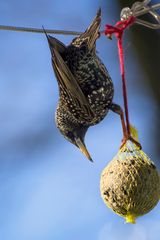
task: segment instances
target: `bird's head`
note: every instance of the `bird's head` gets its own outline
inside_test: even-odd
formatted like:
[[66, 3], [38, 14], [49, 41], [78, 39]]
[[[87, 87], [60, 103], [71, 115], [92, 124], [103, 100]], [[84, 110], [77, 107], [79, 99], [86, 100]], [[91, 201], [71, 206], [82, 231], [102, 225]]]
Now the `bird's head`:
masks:
[[78, 147], [83, 154], [91, 161], [93, 161], [85, 145], [84, 141], [85, 135], [87, 131], [88, 127], [84, 126], [80, 126], [75, 128], [69, 129], [65, 129], [65, 133], [63, 130], [63, 132], [61, 131], [65, 138], [77, 147]]

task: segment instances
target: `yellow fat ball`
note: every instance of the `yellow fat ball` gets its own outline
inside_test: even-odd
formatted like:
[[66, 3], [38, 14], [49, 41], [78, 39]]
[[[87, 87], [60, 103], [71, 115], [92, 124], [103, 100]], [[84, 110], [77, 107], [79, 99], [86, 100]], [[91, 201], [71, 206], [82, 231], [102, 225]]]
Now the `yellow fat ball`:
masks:
[[126, 219], [126, 222], [135, 223], [135, 219], [140, 216], [145, 214], [155, 207], [158, 202], [160, 198], [160, 178], [157, 169], [153, 163], [145, 153], [141, 150], [132, 142], [129, 139], [123, 147], [122, 147], [114, 158], [106, 167], [103, 171], [101, 176], [100, 185], [101, 196], [108, 207], [112, 209], [116, 213]]

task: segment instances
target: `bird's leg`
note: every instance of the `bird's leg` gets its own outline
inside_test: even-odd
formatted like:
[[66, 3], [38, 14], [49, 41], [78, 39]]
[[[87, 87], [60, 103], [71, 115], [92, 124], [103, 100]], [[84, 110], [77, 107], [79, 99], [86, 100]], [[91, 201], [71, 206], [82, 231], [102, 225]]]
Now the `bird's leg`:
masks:
[[122, 128], [123, 133], [123, 137], [122, 144], [124, 142], [124, 138], [125, 139], [128, 137], [127, 130], [125, 122], [124, 115], [122, 108], [118, 105], [114, 103], [112, 103], [109, 107], [109, 109], [116, 113], [120, 116]]
[[122, 109], [118, 104], [112, 103], [109, 107], [109, 109], [116, 113], [120, 116], [122, 128], [123, 133], [123, 137], [121, 145], [120, 149], [121, 148], [122, 148], [128, 139], [129, 140], [130, 140], [135, 143], [138, 147], [139, 148], [141, 149], [141, 144], [132, 137], [130, 133], [128, 133], [126, 126], [124, 115], [124, 113]]

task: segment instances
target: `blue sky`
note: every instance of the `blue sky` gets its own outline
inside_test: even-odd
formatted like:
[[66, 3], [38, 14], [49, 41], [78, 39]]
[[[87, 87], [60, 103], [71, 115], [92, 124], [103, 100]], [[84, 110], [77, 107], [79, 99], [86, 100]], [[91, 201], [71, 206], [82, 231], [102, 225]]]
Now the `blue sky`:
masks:
[[[64, 240], [68, 239], [85, 240], [103, 240], [107, 239], [114, 240], [132, 240], [136, 239], [145, 240], [159, 240], [160, 216], [160, 205], [144, 217], [139, 218], [136, 225], [124, 224], [124, 220], [113, 213], [105, 206], [100, 196], [99, 183], [101, 171], [117, 152], [119, 147], [122, 136], [120, 122], [118, 116], [110, 112], [103, 122], [96, 126], [90, 128], [86, 136], [86, 144], [94, 160], [94, 165], [85, 159], [81, 152], [63, 138], [56, 128], [54, 121], [54, 114], [58, 99], [58, 92], [56, 80], [52, 70], [50, 59], [50, 54], [45, 36], [43, 34], [19, 33], [4, 31], [0, 31], [0, 147], [0, 239], [7, 240]], [[83, 31], [89, 25], [99, 6], [103, 6], [102, 11], [103, 15], [102, 28], [103, 30], [105, 23], [114, 23], [119, 17], [119, 11], [113, 1], [80, 0], [82, 1], [62, 0], [31, 0], [26, 1], [14, 0], [0, 0], [0, 24], [24, 26], [52, 28]], [[138, 128], [143, 150], [150, 156], [153, 161], [158, 162], [159, 157], [155, 151], [154, 135], [157, 129], [150, 123], [155, 121], [157, 108], [156, 103], [150, 90], [141, 83], [146, 76], [142, 70], [137, 57], [133, 49], [134, 44], [130, 38], [128, 30], [125, 39], [125, 50], [126, 68], [129, 96], [130, 117], [133, 124]], [[115, 102], [122, 105], [121, 88], [116, 43], [114, 39], [110, 41], [103, 37], [97, 42], [97, 49], [112, 77], [115, 88]], [[69, 43], [73, 37], [55, 36], [65, 43]]]

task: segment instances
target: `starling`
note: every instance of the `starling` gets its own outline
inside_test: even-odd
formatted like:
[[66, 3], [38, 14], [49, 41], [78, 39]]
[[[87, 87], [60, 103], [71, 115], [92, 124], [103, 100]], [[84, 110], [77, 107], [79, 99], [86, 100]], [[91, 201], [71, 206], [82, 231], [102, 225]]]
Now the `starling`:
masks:
[[124, 132], [126, 131], [124, 121], [123, 112], [119, 105], [115, 104], [112, 102], [114, 91], [112, 80], [106, 68], [97, 55], [96, 48], [96, 41], [100, 36], [101, 11], [100, 8], [91, 24], [84, 33], [73, 39], [71, 43], [67, 46], [66, 46], [56, 38], [46, 34], [51, 52], [52, 60], [52, 64], [58, 84], [59, 90], [59, 101], [56, 113], [56, 125], [64, 137], [80, 149], [87, 158], [92, 161], [92, 159], [85, 145], [84, 141], [85, 135], [89, 127], [98, 123], [104, 119], [109, 109], [119, 114], [121, 118], [123, 131]]

